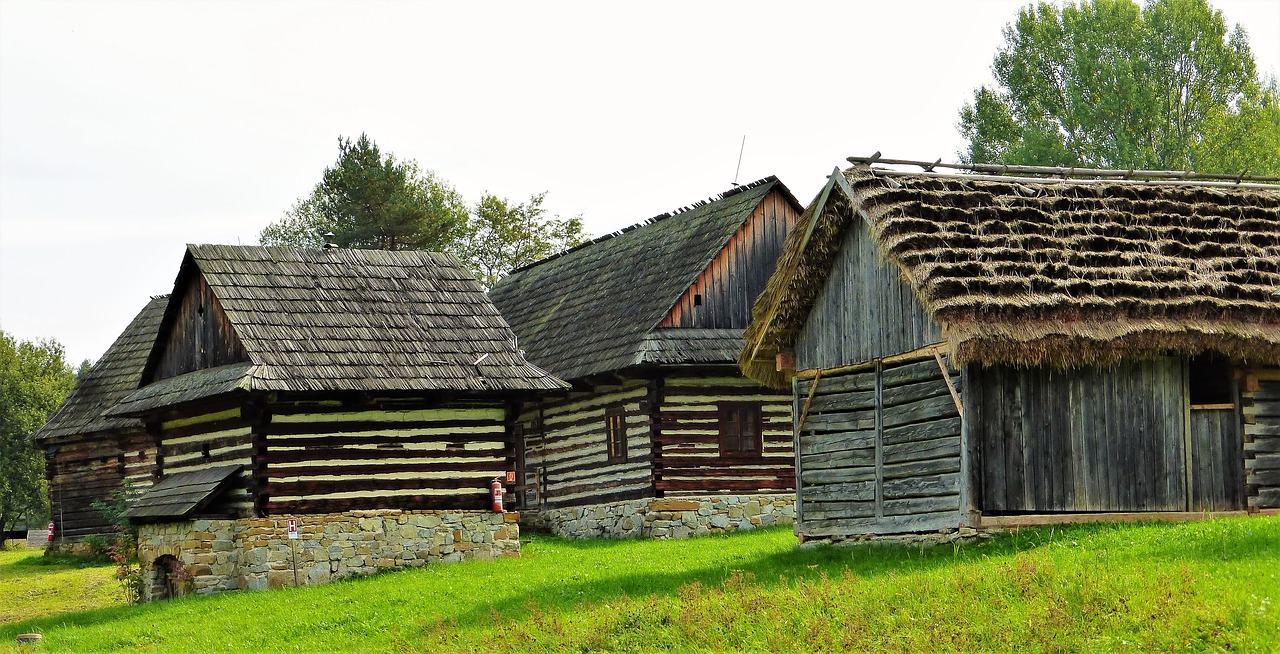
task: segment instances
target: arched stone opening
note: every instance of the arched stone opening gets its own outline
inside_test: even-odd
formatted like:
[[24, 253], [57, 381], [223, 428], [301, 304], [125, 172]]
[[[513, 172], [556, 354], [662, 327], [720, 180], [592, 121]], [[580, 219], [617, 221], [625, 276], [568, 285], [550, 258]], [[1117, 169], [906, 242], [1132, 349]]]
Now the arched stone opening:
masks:
[[150, 589], [150, 597], [151, 601], [170, 599], [183, 594], [187, 591], [186, 583], [188, 578], [183, 563], [173, 555], [165, 554], [155, 559], [151, 567], [152, 571]]

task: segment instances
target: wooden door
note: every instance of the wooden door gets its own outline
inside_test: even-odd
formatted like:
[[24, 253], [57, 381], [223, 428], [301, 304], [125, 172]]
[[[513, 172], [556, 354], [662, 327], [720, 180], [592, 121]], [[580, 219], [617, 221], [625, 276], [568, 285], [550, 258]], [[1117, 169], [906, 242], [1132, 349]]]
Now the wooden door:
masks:
[[1188, 473], [1190, 488], [1189, 509], [1193, 511], [1223, 511], [1244, 509], [1245, 503], [1244, 460], [1239, 413], [1233, 404], [1209, 408], [1192, 407], [1190, 411], [1190, 469]]

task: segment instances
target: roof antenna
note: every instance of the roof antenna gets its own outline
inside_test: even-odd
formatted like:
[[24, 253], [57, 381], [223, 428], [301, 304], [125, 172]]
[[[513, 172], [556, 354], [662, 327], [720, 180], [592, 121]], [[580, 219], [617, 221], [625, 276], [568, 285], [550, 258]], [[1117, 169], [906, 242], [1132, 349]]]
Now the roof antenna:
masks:
[[740, 185], [738, 181], [743, 153], [745, 149], [745, 143], [746, 135], [744, 134], [740, 148], [740, 153], [736, 170], [732, 186], [736, 188]]

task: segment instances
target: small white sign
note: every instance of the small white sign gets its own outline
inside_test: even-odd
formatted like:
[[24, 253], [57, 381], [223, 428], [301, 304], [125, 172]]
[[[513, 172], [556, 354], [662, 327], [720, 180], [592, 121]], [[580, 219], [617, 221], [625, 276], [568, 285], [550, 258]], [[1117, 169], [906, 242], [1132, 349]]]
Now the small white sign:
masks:
[[288, 519], [288, 539], [293, 540], [298, 539], [297, 519]]

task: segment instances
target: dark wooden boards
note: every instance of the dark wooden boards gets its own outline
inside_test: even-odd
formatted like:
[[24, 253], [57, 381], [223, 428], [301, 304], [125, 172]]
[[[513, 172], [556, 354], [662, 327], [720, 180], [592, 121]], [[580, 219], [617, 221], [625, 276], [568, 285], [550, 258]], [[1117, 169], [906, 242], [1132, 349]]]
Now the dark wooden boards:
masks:
[[797, 369], [829, 368], [866, 361], [910, 351], [942, 340], [940, 329], [924, 310], [912, 290], [902, 279], [898, 267], [883, 261], [864, 222], [856, 219], [848, 229], [828, 276], [795, 342]]
[[[875, 370], [819, 379], [805, 424], [798, 426], [798, 461], [800, 479], [798, 532], [809, 538], [928, 530], [960, 526], [961, 419], [940, 367], [933, 358], [923, 361], [886, 365], [878, 363]], [[797, 382], [794, 393], [798, 405], [808, 398], [814, 382]], [[959, 387], [959, 375], [949, 370], [948, 374]]]
[[[1256, 389], [1242, 393], [1245, 469], [1247, 502], [1250, 509], [1280, 509], [1280, 369], [1271, 368], [1252, 372], [1248, 375], [1255, 380]], [[1261, 375], [1266, 375], [1269, 379], [1257, 380]]]
[[1231, 511], [1244, 507], [1243, 453], [1238, 410], [1188, 408], [1185, 362], [1172, 356], [1159, 359], [1123, 362], [1107, 368], [1088, 368], [1066, 371], [1047, 368], [1015, 369], [1006, 367], [974, 368], [972, 425], [981, 460], [982, 511], [989, 514], [1167, 511]]

